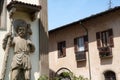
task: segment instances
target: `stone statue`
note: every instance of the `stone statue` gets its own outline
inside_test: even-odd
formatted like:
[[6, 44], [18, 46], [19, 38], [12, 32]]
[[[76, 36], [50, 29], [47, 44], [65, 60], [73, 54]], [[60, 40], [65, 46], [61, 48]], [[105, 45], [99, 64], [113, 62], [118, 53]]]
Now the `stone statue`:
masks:
[[[17, 36], [12, 37], [11, 40], [10, 44], [14, 49], [14, 54], [11, 66], [11, 80], [30, 80], [31, 66], [30, 57], [30, 53], [33, 53], [35, 50], [35, 48], [33, 44], [29, 38], [30, 35], [32, 35], [32, 32], [29, 25], [23, 20], [18, 19], [18, 20], [13, 21], [14, 31], [15, 29], [16, 35]], [[6, 47], [7, 39], [13, 35], [10, 33], [8, 33], [5, 37], [3, 41], [3, 49], [7, 48]]]

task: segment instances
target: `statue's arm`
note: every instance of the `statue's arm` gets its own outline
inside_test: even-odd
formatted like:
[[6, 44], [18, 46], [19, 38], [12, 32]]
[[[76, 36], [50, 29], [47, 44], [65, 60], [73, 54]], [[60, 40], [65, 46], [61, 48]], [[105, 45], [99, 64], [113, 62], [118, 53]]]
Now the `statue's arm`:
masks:
[[[11, 37], [11, 33], [7, 33], [4, 38], [3, 41], [2, 46], [5, 51], [7, 45], [12, 46], [12, 42], [13, 38]], [[10, 41], [9, 43], [8, 45], [8, 41]], [[9, 39], [11, 40], [8, 40]]]
[[33, 43], [29, 40], [27, 41], [28, 43], [29, 52], [33, 53], [35, 51], [35, 47]]

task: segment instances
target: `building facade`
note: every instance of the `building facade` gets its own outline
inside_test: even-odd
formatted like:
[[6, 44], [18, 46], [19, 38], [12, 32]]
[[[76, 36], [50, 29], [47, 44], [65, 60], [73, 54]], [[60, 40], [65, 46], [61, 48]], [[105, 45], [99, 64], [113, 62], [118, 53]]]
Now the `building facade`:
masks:
[[61, 71], [62, 72], [66, 71], [70, 71], [74, 73], [74, 74], [78, 76], [81, 75], [89, 79], [90, 80], [119, 80], [120, 78], [120, 58], [119, 60], [120, 54], [119, 55], [120, 46], [120, 21], [120, 7], [116, 7], [112, 9], [110, 9], [105, 11], [91, 16], [72, 23], [65, 25], [55, 29], [49, 31], [49, 60], [50, 76], [54, 76]]
[[[10, 30], [11, 25], [11, 21], [10, 17], [14, 18], [15, 19], [22, 19], [26, 21], [26, 22], [30, 24], [32, 32], [32, 36], [30, 38], [33, 43], [35, 46], [35, 51], [34, 53], [30, 55], [31, 59], [32, 66], [31, 73], [31, 80], [36, 80], [38, 79], [40, 75], [49, 75], [48, 60], [48, 49], [47, 51], [48, 43], [48, 31], [47, 10], [47, 0], [1, 0], [0, 3], [1, 10], [0, 11], [0, 44], [0, 61], [1, 59], [0, 68], [0, 79], [2, 80], [4, 74], [4, 80], [10, 80], [10, 75], [11, 63], [13, 55], [13, 50], [14, 49], [10, 48], [9, 53], [6, 62], [5, 59], [4, 59], [6, 55], [4, 50], [2, 48], [3, 39], [5, 36], [11, 29]], [[11, 12], [12, 10], [13, 14], [11, 14]], [[3, 71], [5, 68], [5, 72]], [[15, 10], [14, 8], [15, 6]], [[20, 6], [17, 6], [18, 5]]]

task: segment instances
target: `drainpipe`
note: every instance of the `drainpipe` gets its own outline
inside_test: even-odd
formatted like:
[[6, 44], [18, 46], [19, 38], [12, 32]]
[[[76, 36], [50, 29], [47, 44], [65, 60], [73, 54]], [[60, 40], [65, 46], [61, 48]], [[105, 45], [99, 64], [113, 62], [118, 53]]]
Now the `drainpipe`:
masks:
[[[88, 67], [89, 67], [89, 79], [91, 80], [91, 64], [90, 64], [90, 55], [89, 55], [89, 50], [88, 50]], [[88, 29], [82, 24], [82, 22], [80, 22], [81, 27], [85, 30], [86, 33], [88, 35]], [[88, 48], [89, 49], [89, 48]]]

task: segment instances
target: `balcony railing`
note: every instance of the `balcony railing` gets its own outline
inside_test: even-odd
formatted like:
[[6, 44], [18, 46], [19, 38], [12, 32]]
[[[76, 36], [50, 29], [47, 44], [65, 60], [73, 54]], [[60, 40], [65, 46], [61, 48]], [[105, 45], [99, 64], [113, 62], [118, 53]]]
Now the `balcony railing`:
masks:
[[100, 58], [111, 57], [112, 57], [112, 51], [111, 47], [101, 47], [100, 49], [99, 47], [99, 52]]
[[78, 61], [82, 61], [86, 60], [86, 55], [84, 51], [80, 52], [76, 52], [76, 60]]

